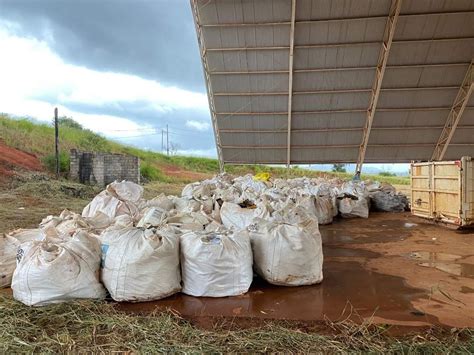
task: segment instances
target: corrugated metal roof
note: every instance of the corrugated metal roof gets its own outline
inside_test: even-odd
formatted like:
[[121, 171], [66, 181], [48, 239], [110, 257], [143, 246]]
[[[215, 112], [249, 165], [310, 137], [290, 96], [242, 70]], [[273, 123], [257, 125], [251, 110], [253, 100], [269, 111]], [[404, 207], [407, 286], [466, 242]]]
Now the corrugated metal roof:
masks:
[[[364, 138], [368, 139], [364, 158], [366, 162], [408, 162], [412, 160], [430, 160], [474, 55], [474, 1], [466, 0], [253, 0], [191, 0], [206, 76], [219, 157], [226, 163], [287, 163], [288, 142], [290, 142], [290, 163], [358, 162]], [[474, 155], [474, 101], [470, 98], [443, 158], [457, 159], [464, 155]], [[292, 1], [296, 1], [294, 29], [293, 66], [289, 68], [292, 27]], [[367, 129], [369, 108], [376, 91], [377, 97], [373, 119]], [[383, 70], [381, 84], [377, 84], [379, 70]], [[386, 67], [381, 65], [385, 45]], [[291, 110], [289, 114], [289, 94], [291, 98]], [[399, 14], [393, 10], [398, 5]]]

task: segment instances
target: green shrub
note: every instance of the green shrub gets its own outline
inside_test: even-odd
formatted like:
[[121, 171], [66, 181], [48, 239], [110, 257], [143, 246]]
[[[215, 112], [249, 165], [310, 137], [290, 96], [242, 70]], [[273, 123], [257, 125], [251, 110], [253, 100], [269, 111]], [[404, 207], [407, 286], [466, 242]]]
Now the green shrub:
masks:
[[345, 173], [346, 171], [345, 164], [337, 163], [335, 164], [333, 164], [332, 171], [334, 172], [338, 172]]
[[388, 171], [382, 171], [384, 172], [380, 172], [379, 175], [382, 176], [396, 176], [396, 174]]
[[[55, 154], [50, 154], [43, 157], [42, 161], [43, 165], [47, 168], [48, 171], [55, 173], [56, 171], [56, 161]], [[68, 153], [64, 152], [60, 152], [59, 157], [59, 161], [60, 171], [61, 173], [65, 173], [69, 171], [70, 158], [69, 157]]]
[[168, 182], [170, 179], [163, 174], [161, 170], [147, 162], [141, 162], [140, 167], [140, 173], [142, 177], [150, 181], [159, 181]]

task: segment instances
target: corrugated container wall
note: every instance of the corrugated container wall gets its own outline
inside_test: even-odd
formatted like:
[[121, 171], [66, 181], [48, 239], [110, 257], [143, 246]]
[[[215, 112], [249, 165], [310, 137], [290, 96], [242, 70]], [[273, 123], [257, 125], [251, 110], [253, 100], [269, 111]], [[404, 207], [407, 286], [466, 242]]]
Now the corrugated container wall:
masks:
[[411, 190], [412, 214], [418, 216], [459, 226], [463, 226], [474, 225], [474, 164], [471, 157], [464, 157], [460, 160], [452, 161], [411, 163]]

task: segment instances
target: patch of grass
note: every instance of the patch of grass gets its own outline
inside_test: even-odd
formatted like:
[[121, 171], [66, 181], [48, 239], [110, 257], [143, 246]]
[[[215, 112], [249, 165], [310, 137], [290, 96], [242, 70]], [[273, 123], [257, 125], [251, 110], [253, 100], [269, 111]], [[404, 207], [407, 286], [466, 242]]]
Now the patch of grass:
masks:
[[468, 353], [474, 351], [474, 333], [470, 330], [454, 330], [450, 332], [441, 332], [431, 329], [412, 336], [393, 338], [388, 335], [386, 326], [359, 325], [348, 322], [326, 324], [331, 330], [330, 335], [323, 335], [314, 330], [301, 328], [289, 322], [269, 321], [247, 329], [239, 329], [224, 322], [216, 325], [210, 330], [201, 329], [171, 312], [156, 312], [148, 314], [128, 314], [116, 310], [112, 304], [104, 302], [80, 301], [35, 308], [25, 306], [5, 296], [0, 296], [0, 350], [5, 353], [32, 352], [62, 353], [67, 352], [109, 352], [116, 351], [140, 353], [179, 352], [219, 353], [223, 352], [256, 353], [283, 352], [287, 353], [316, 352], [355, 352], [446, 353], [459, 352]]
[[[48, 154], [42, 158], [42, 162], [49, 172], [54, 173], [56, 172], [56, 159], [55, 154]], [[69, 172], [70, 157], [68, 156], [70, 155], [65, 152], [60, 152], [59, 157], [59, 163], [60, 171], [61, 173], [65, 173]]]
[[[187, 171], [211, 174], [217, 174], [219, 170], [217, 159], [183, 156], [170, 156], [125, 145], [115, 142], [82, 127], [70, 118], [61, 118], [60, 123], [59, 137], [60, 141], [60, 151], [67, 155], [72, 148], [87, 151], [99, 151], [113, 153], [129, 154], [139, 157], [144, 168], [144, 176], [151, 180], [173, 182], [177, 177], [168, 177], [160, 167], [171, 165]], [[54, 151], [54, 128], [50, 125], [33, 122], [27, 119], [12, 119], [8, 115], [0, 115], [0, 127], [1, 137], [7, 145], [44, 157], [51, 155]], [[354, 174], [341, 172], [324, 172], [294, 167], [289, 170], [283, 167], [274, 167], [262, 165], [227, 165], [226, 171], [235, 175], [242, 175], [248, 173], [269, 172], [275, 177], [325, 177], [330, 178], [351, 179]], [[409, 185], [410, 181], [408, 177], [373, 175], [362, 174], [362, 178], [400, 185]]]
[[58, 180], [50, 179], [47, 175], [35, 173], [19, 175], [7, 186], [0, 186], [0, 233], [8, 232], [18, 228], [36, 228], [42, 219], [49, 215], [58, 215], [63, 210], [67, 208], [75, 212], [80, 212], [100, 190], [98, 187], [80, 184], [65, 180]]
[[151, 181], [161, 181], [165, 182], [169, 180], [168, 179], [158, 168], [147, 162], [144, 162], [140, 164], [140, 173], [146, 180]]

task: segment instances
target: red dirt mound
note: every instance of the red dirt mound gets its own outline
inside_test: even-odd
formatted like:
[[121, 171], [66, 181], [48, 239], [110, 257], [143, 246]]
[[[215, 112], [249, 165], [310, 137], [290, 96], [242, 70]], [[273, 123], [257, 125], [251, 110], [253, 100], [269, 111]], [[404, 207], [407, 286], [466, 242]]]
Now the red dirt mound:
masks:
[[4, 175], [9, 176], [13, 175], [15, 168], [22, 168], [28, 170], [37, 171], [41, 171], [42, 167], [40, 161], [36, 156], [8, 146], [1, 141], [0, 142], [0, 176]]
[[172, 165], [160, 165], [159, 167], [163, 172], [165, 175], [184, 179], [195, 180], [201, 180], [209, 178], [213, 175], [209, 174], [184, 170], [180, 169], [180, 167]]

